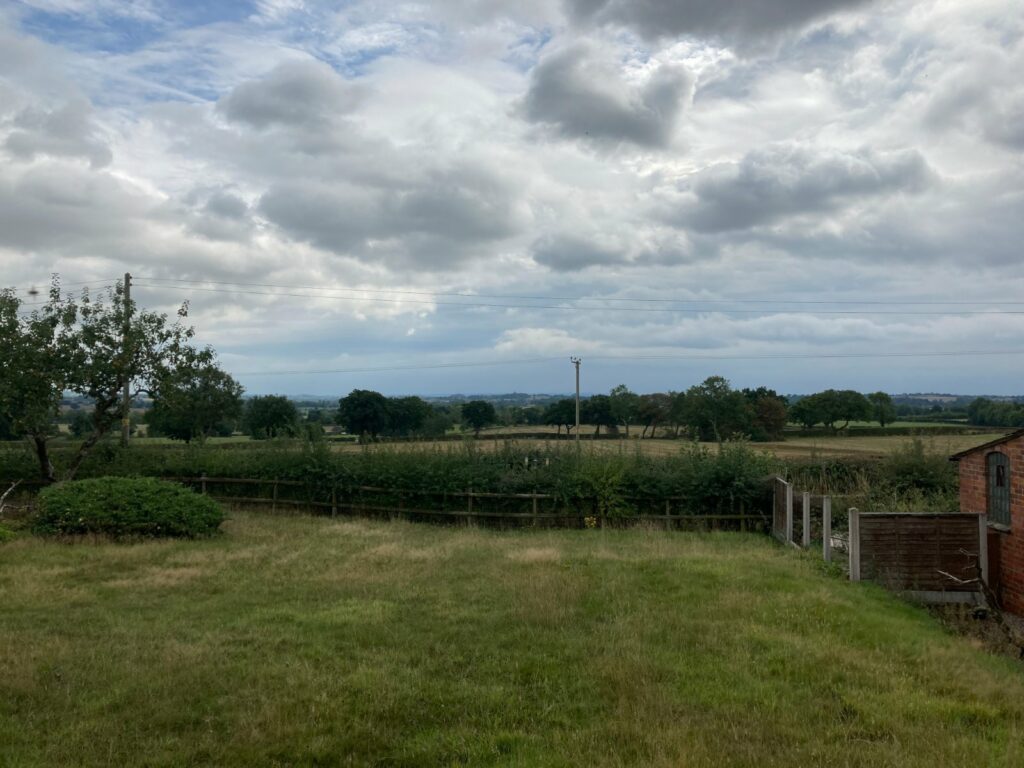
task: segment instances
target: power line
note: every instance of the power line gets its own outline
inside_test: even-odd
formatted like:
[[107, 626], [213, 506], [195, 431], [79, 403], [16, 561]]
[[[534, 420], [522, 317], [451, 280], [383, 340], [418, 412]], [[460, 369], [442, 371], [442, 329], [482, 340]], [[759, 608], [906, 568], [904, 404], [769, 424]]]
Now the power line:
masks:
[[[639, 361], [651, 360], [668, 361], [715, 361], [767, 360], [897, 358], [927, 358], [1004, 355], [1024, 355], [1024, 350], [994, 350], [988, 351], [965, 350], [959, 351], [924, 352], [822, 353], [751, 355], [588, 355], [588, 360], [616, 361], [620, 360]], [[234, 373], [240, 376], [309, 375], [407, 371], [545, 363], [555, 361], [564, 361], [565, 355], [513, 360], [445, 363], [416, 365], [404, 365], [337, 369], [266, 371], [248, 371]]]
[[152, 289], [163, 288], [177, 288], [182, 290], [239, 295], [254, 295], [274, 297], [321, 299], [418, 305], [500, 309], [535, 309], [572, 311], [706, 314], [712, 312], [720, 314], [750, 314], [763, 315], [769, 312], [777, 314], [841, 315], [952, 316], [985, 315], [1024, 315], [1024, 310], [964, 310], [930, 311], [852, 310], [794, 310], [782, 308], [774, 309], [727, 309], [687, 308], [613, 307], [571, 306], [547, 304], [521, 304], [433, 301], [410, 299], [392, 299], [377, 297], [340, 296], [321, 294], [258, 291], [190, 286], [147, 285], [137, 282], [135, 287]]
[[1017, 306], [1024, 305], [1024, 301], [1001, 301], [981, 300], [975, 301], [953, 300], [946, 301], [934, 300], [915, 301], [911, 300], [859, 300], [821, 299], [815, 300], [793, 299], [754, 299], [748, 298], [726, 299], [676, 298], [635, 298], [623, 297], [492, 294], [394, 289], [348, 288], [287, 284], [146, 277], [137, 277], [136, 281], [141, 280], [164, 283], [182, 283], [190, 285], [214, 285], [277, 288], [303, 290], [338, 291], [367, 293], [522, 300], [573, 301], [599, 301], [663, 303], [718, 304], [745, 304], [850, 305], [889, 305], [940, 306], [988, 304], [1006, 306], [1012, 305]]

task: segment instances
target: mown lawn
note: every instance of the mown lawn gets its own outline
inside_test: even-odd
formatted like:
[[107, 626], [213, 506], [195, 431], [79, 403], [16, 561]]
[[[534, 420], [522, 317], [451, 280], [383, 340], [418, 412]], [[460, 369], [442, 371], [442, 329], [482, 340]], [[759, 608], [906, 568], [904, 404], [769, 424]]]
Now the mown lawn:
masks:
[[556, 766], [1024, 766], [1024, 668], [944, 632], [929, 615], [869, 585], [852, 585], [823, 571], [815, 560], [754, 535], [611, 531], [496, 532], [389, 523], [235, 513], [221, 537], [210, 541], [132, 544], [47, 542], [25, 538], [0, 547], [0, 766], [186, 766], [475, 765]]

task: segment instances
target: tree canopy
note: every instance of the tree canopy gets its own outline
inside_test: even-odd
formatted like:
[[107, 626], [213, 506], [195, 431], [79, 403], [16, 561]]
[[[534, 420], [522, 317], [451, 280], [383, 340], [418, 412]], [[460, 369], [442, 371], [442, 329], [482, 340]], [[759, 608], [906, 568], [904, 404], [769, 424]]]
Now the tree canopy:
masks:
[[274, 395], [252, 397], [245, 405], [243, 420], [246, 430], [255, 439], [269, 439], [295, 435], [298, 429], [299, 419], [298, 410], [294, 403], [285, 396]]
[[463, 405], [461, 410], [463, 422], [469, 426], [474, 430], [474, 434], [478, 436], [481, 429], [497, 420], [496, 410], [492, 404], [486, 401], [480, 400], [475, 400], [467, 402]]
[[84, 397], [92, 403], [91, 430], [83, 439], [64, 473], [65, 480], [73, 477], [90, 450], [123, 418], [129, 418], [122, 408], [122, 391], [127, 383], [131, 399], [144, 392], [152, 394], [173, 369], [188, 347], [194, 331], [181, 323], [187, 312], [187, 305], [179, 310], [177, 320], [172, 322], [163, 314], [140, 310], [126, 300], [123, 284], [95, 298], [84, 293], [78, 300], [64, 294], [56, 277], [50, 288], [47, 302], [27, 315], [20, 314], [21, 302], [11, 290], [0, 291], [0, 371], [0, 408], [13, 433], [26, 438], [32, 444], [43, 478], [54, 481], [56, 473], [50, 458], [48, 445], [62, 395], [67, 391]]

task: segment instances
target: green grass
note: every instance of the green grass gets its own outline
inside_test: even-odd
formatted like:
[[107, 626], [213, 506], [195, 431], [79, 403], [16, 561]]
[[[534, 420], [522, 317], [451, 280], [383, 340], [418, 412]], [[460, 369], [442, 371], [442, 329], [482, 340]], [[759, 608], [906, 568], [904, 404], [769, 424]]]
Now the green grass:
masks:
[[776, 546], [764, 537], [729, 534], [688, 535], [643, 530], [500, 532], [304, 517], [284, 518], [236, 513], [220, 539], [127, 545], [93, 541], [65, 544], [22, 537], [0, 548], [0, 766], [326, 766], [330, 765], [699, 766], [1018, 766], [1024, 764], [1024, 672], [1014, 662], [987, 654], [941, 629], [929, 615], [869, 585], [853, 585], [823, 571], [813, 558]]

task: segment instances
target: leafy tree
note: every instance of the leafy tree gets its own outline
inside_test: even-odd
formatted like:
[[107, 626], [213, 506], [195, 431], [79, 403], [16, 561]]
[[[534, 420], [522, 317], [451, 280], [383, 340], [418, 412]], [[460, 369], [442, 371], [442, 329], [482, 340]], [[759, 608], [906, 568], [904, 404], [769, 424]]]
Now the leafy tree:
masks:
[[611, 403], [611, 410], [617, 424], [624, 427], [626, 436], [628, 439], [630, 423], [635, 420], [639, 403], [639, 397], [622, 384], [613, 388], [609, 395]]
[[420, 433], [432, 411], [432, 407], [420, 397], [410, 396], [411, 397], [391, 398], [387, 399], [388, 432], [393, 435], [404, 436]]
[[158, 433], [187, 443], [196, 440], [202, 443], [209, 435], [232, 431], [232, 425], [241, 417], [243, 387], [217, 365], [214, 351], [209, 348], [201, 350], [186, 348], [178, 357], [173, 368], [169, 369], [156, 383], [153, 393], [153, 406], [147, 415], [147, 421]]
[[636, 418], [643, 426], [641, 439], [645, 437], [648, 429], [652, 432], [650, 437], [654, 437], [656, 428], [669, 419], [671, 411], [672, 401], [669, 395], [662, 393], [654, 393], [639, 396], [636, 414]]
[[122, 284], [93, 300], [87, 294], [77, 301], [62, 294], [58, 280], [53, 279], [48, 302], [25, 317], [19, 316], [20, 302], [12, 291], [0, 291], [0, 383], [0, 407], [15, 433], [26, 438], [32, 446], [43, 477], [53, 481], [56, 473], [49, 456], [48, 441], [63, 393], [72, 392], [92, 402], [92, 430], [83, 438], [63, 477], [71, 480], [94, 446], [122, 420], [130, 416], [122, 408], [122, 390], [127, 383], [131, 400], [143, 392], [152, 392], [157, 382], [168, 374], [193, 335], [193, 330], [180, 324], [187, 313], [187, 305], [180, 308], [177, 322], [169, 323], [166, 315], [140, 310], [126, 301]]
[[[595, 435], [599, 435], [601, 427], [612, 429], [616, 427], [617, 422], [612, 410], [610, 397], [606, 395], [594, 395], [581, 403], [581, 422], [595, 426]], [[575, 415], [573, 412], [573, 424]]]
[[479, 436], [480, 430], [486, 426], [495, 422], [497, 418], [497, 416], [494, 406], [489, 402], [481, 400], [476, 400], [465, 403], [462, 407], [462, 420], [474, 430], [475, 436]]
[[295, 435], [298, 429], [299, 419], [298, 408], [287, 397], [278, 395], [255, 396], [247, 401], [245, 407], [243, 421], [248, 432], [255, 439], [270, 439], [278, 437]]
[[755, 389], [743, 389], [742, 394], [747, 401], [750, 412], [750, 435], [753, 440], [761, 441], [782, 439], [784, 429], [788, 419], [786, 400], [773, 390], [765, 387], [759, 387]]
[[[575, 426], [576, 420], [576, 411], [575, 400], [570, 398], [565, 398], [550, 404], [545, 411], [545, 423], [551, 425], [556, 425], [558, 428], [558, 434], [561, 434], [562, 427], [565, 426], [567, 436]], [[582, 421], [583, 405], [581, 401], [581, 419]]]
[[1013, 402], [1003, 401], [996, 401], [986, 398], [977, 398], [968, 405], [967, 412], [968, 422], [972, 425], [1006, 427], [1017, 427], [1024, 426], [1024, 405]]
[[76, 438], [80, 439], [86, 436], [92, 429], [92, 421], [88, 412], [81, 410], [77, 410], [71, 417], [69, 424], [71, 435]]
[[377, 391], [354, 389], [345, 397], [340, 400], [337, 420], [351, 434], [363, 436], [367, 435], [374, 438], [388, 429], [389, 421], [389, 404], [387, 399]]
[[687, 390], [683, 406], [684, 422], [696, 432], [702, 440], [712, 440], [719, 442], [732, 435], [749, 433], [750, 415], [746, 399], [741, 392], [733, 390], [728, 380], [720, 376], [713, 376], [706, 379], [702, 384], [694, 386]]
[[[809, 428], [819, 423], [834, 431], [845, 429], [851, 421], [871, 419], [872, 407], [870, 401], [862, 394], [852, 390], [838, 390], [830, 389], [800, 399], [791, 409], [792, 416]], [[840, 426], [836, 426], [840, 421], [845, 422]]]
[[874, 420], [878, 422], [881, 427], [883, 427], [895, 420], [896, 413], [891, 396], [884, 392], [880, 391], [867, 395], [867, 398], [870, 402]]

